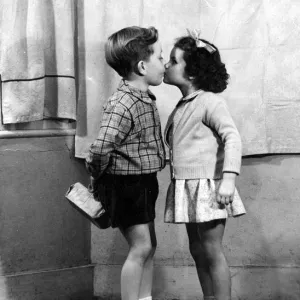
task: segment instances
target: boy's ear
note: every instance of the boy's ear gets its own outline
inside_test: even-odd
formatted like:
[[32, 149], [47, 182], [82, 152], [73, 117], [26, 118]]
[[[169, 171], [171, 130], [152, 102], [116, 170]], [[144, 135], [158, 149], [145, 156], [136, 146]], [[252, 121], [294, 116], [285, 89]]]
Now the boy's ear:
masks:
[[139, 61], [137, 65], [137, 68], [140, 75], [145, 75], [146, 73], [146, 66], [144, 61]]

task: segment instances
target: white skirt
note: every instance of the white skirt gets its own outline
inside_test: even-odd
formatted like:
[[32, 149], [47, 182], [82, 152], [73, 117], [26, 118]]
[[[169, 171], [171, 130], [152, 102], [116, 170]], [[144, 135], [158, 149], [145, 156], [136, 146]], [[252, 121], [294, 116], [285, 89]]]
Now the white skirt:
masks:
[[216, 197], [221, 180], [205, 179], [189, 179], [187, 180], [172, 180], [168, 189], [165, 209], [164, 220], [167, 223], [195, 223], [206, 222], [214, 220], [240, 216], [246, 213], [246, 210], [236, 188], [234, 195], [233, 202], [228, 205], [222, 205], [217, 202]]

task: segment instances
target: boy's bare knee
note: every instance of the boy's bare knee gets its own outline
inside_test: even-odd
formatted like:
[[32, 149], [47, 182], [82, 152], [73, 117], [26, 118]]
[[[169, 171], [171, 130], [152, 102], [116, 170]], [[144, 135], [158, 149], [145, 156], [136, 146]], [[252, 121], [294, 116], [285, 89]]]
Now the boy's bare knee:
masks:
[[134, 259], [140, 260], [144, 262], [145, 261], [146, 261], [149, 256], [154, 255], [155, 249], [151, 244], [146, 244], [148, 245], [141, 245], [132, 247], [129, 252], [129, 255]]

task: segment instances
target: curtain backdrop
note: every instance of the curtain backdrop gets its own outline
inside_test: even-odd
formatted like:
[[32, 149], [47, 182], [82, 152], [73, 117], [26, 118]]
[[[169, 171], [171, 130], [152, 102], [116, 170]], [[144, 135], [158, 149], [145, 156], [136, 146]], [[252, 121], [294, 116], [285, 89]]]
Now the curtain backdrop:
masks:
[[[104, 55], [104, 42], [110, 34], [126, 26], [137, 25], [145, 27], [155, 26], [159, 31], [166, 62], [176, 37], [186, 34], [186, 28], [200, 28], [204, 37], [218, 46], [231, 78], [227, 90], [222, 93], [228, 104], [242, 137], [244, 155], [271, 153], [293, 153], [300, 152], [300, 53], [299, 49], [300, 39], [300, 0], [294, 0], [144, 0], [128, 0], [116, 1], [78, 0], [78, 75], [79, 83], [76, 146], [76, 157], [85, 157], [88, 148], [97, 135], [101, 118], [102, 106], [116, 87], [120, 77], [106, 65]], [[163, 84], [151, 90], [156, 94], [163, 127], [164, 127], [168, 116], [180, 97], [180, 92], [175, 88]]]
[[0, 0], [0, 66], [2, 97], [1, 95], [2, 123], [7, 124], [40, 120], [48, 118], [76, 119], [76, 101], [74, 48], [75, 20], [75, 4], [73, 0]]

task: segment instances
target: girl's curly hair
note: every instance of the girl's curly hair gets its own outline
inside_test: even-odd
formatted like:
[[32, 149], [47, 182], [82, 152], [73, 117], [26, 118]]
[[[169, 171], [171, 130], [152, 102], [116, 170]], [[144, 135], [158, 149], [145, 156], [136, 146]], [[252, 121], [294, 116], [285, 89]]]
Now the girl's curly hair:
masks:
[[220, 93], [226, 89], [228, 83], [229, 75], [226, 70], [225, 65], [221, 60], [219, 51], [216, 46], [203, 39], [200, 40], [212, 46], [217, 50], [215, 52], [211, 53], [203, 47], [197, 47], [196, 42], [192, 37], [188, 36], [177, 39], [174, 47], [178, 48], [184, 51], [183, 58], [186, 63], [185, 72], [187, 76], [192, 79], [194, 86], [205, 91], [216, 93]]

